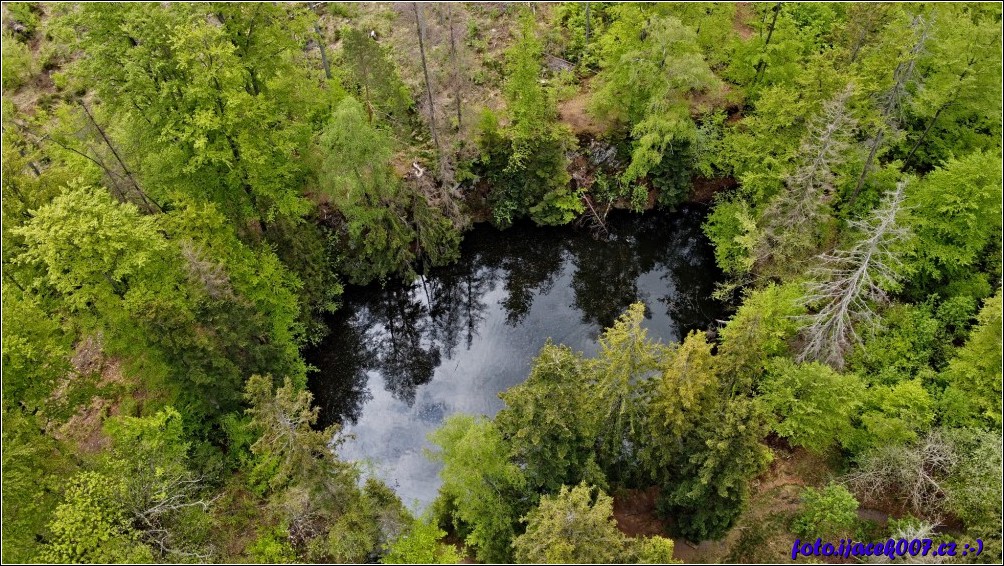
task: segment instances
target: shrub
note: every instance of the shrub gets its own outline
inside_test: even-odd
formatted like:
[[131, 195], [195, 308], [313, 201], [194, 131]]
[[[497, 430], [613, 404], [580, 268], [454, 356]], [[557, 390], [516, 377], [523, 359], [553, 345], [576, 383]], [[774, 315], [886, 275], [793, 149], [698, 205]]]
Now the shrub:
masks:
[[803, 492], [802, 499], [804, 506], [802, 513], [795, 520], [795, 533], [805, 539], [813, 539], [820, 537], [826, 540], [834, 540], [852, 529], [856, 520], [859, 503], [851, 493], [844, 487], [837, 484], [831, 483], [821, 490], [809, 487]]

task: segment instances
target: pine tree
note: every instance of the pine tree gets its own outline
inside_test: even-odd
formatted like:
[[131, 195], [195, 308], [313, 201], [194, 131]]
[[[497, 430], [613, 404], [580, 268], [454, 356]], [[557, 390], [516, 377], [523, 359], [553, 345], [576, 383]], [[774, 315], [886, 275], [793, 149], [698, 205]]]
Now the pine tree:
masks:
[[320, 143], [326, 154], [320, 173], [321, 185], [345, 219], [345, 235], [347, 239], [346, 268], [351, 282], [362, 283], [394, 274], [408, 275], [415, 257], [412, 245], [416, 235], [409, 219], [413, 196], [406, 193], [391, 167], [392, 141], [389, 135], [368, 121], [362, 105], [352, 97], [346, 97], [339, 104], [320, 138]]

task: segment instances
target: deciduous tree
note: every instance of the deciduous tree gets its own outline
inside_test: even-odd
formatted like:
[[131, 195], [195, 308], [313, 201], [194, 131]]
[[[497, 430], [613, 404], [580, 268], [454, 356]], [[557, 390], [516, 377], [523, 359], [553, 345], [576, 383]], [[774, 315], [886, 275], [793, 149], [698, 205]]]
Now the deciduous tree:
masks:
[[787, 358], [777, 358], [770, 364], [770, 371], [761, 386], [763, 400], [777, 419], [772, 428], [781, 436], [788, 439], [791, 444], [819, 452], [826, 450], [848, 435], [851, 428], [851, 417], [855, 415], [865, 388], [856, 374], [839, 374], [828, 366], [815, 362], [796, 364]]

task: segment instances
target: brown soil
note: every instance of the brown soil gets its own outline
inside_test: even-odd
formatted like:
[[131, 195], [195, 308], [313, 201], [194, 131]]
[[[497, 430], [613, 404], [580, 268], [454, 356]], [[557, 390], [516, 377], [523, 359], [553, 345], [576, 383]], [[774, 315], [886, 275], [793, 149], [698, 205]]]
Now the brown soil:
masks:
[[478, 564], [476, 558], [471, 554], [470, 550], [456, 534], [452, 532], [442, 539], [442, 543], [454, 546], [459, 554], [462, 558], [459, 564]]
[[391, 165], [397, 177], [402, 179], [411, 176], [415, 175], [415, 170], [413, 166], [413, 160], [411, 155], [407, 155], [403, 153], [397, 153], [391, 161]]
[[72, 370], [63, 379], [52, 394], [50, 402], [55, 406], [63, 402], [72, 389], [81, 385], [81, 380], [96, 380], [97, 389], [106, 392], [94, 395], [87, 404], [81, 404], [66, 421], [52, 420], [47, 425], [53, 437], [75, 445], [81, 454], [95, 454], [107, 448], [110, 442], [103, 429], [103, 422], [107, 417], [122, 414], [122, 402], [126, 395], [130, 395], [138, 408], [149, 399], [148, 391], [141, 388], [132, 388], [121, 359], [107, 356], [103, 350], [103, 338], [99, 333], [82, 338], [75, 346], [71, 360]]
[[665, 535], [665, 524], [656, 514], [656, 504], [660, 491], [659, 487], [652, 487], [644, 490], [639, 489], [623, 490], [617, 493], [614, 498], [613, 513], [619, 530], [632, 537], [643, 536]]
[[722, 555], [728, 547], [726, 541], [715, 541], [709, 540], [698, 543], [694, 543], [681, 539], [674, 540], [674, 550], [673, 555], [674, 559], [687, 563], [710, 563], [718, 561], [714, 557]]
[[730, 85], [723, 83], [717, 88], [711, 88], [700, 92], [692, 93], [688, 96], [690, 115], [696, 118], [717, 109], [722, 109], [727, 108], [733, 105], [735, 94]]
[[257, 517], [262, 531], [268, 525], [272, 524], [271, 517], [267, 517], [265, 509], [260, 509], [256, 503], [257, 497], [241, 484], [238, 477], [234, 477], [222, 492], [212, 509], [217, 518], [213, 523], [214, 540], [221, 541], [219, 548], [223, 557], [229, 558], [245, 556], [248, 547], [254, 543], [260, 531], [253, 529], [248, 529], [245, 520], [249, 517]]
[[110, 400], [96, 396], [91, 399], [90, 405], [81, 406], [69, 420], [51, 432], [52, 436], [57, 439], [75, 445], [81, 454], [96, 454], [109, 446], [110, 440], [103, 432], [102, 424], [105, 418], [110, 412], [112, 404]]
[[608, 130], [608, 126], [589, 114], [587, 109], [591, 94], [588, 81], [582, 81], [579, 92], [574, 96], [558, 103], [559, 120], [568, 125], [577, 136], [584, 134], [595, 136], [602, 134]]
[[729, 190], [737, 186], [737, 182], [734, 178], [728, 177], [708, 178], [697, 176], [692, 179], [692, 189], [688, 200], [692, 202], [703, 203], [710, 203], [718, 192]]
[[[614, 496], [614, 516], [619, 530], [631, 537], [667, 536], [668, 523], [659, 518], [656, 511], [656, 503], [661, 492], [657, 486], [644, 489], [622, 490]], [[680, 538], [674, 538], [674, 559], [687, 563], [705, 562], [724, 551], [725, 541], [703, 541], [699, 543], [693, 543]]]
[[748, 24], [754, 16], [753, 9], [750, 2], [738, 2], [733, 22], [734, 29], [743, 40], [749, 40], [755, 34], [755, 30]]

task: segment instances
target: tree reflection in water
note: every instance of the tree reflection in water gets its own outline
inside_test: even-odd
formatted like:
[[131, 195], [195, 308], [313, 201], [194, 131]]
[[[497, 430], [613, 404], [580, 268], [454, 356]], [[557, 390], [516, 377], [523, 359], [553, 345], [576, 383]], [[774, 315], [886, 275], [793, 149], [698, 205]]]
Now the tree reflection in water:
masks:
[[[706, 210], [699, 207], [686, 207], [675, 214], [612, 215], [610, 236], [599, 241], [583, 230], [518, 225], [501, 232], [487, 226], [478, 226], [465, 237], [459, 262], [434, 270], [410, 283], [396, 282], [347, 289], [342, 309], [328, 320], [333, 332], [306, 356], [318, 370], [308, 381], [322, 412], [321, 425], [337, 421], [355, 424], [372, 394], [370, 376], [377, 373], [393, 398], [410, 408], [416, 401], [416, 390], [436, 378], [451, 380], [472, 379], [472, 375], [454, 375], [477, 339], [491, 347], [506, 331], [487, 322], [493, 309], [500, 309], [504, 325], [527, 336], [527, 350], [515, 353], [524, 358], [526, 367], [548, 336], [560, 341], [552, 320], [560, 310], [575, 310], [587, 335], [594, 337], [635, 301], [645, 301], [653, 338], [679, 341], [688, 330], [707, 327], [722, 316], [722, 306], [709, 298], [720, 275], [709, 245], [700, 228]], [[449, 399], [428, 399], [434, 416], [444, 416], [453, 410]], [[468, 362], [479, 373], [496, 371], [472, 359]], [[547, 312], [535, 312], [534, 304], [545, 298]], [[505, 376], [502, 382], [517, 383], [521, 376]], [[567, 329], [572, 336], [583, 328]]]
[[363, 340], [365, 335], [359, 332], [359, 325], [355, 322], [357, 306], [347, 302], [341, 309], [327, 320], [329, 332], [322, 343], [305, 353], [309, 363], [316, 369], [308, 375], [308, 388], [314, 393], [314, 402], [319, 408], [318, 428], [325, 428], [337, 422], [348, 424], [355, 423], [360, 416], [363, 404], [371, 398], [367, 385], [367, 370], [372, 364], [372, 351], [366, 347]]

